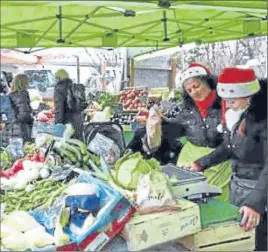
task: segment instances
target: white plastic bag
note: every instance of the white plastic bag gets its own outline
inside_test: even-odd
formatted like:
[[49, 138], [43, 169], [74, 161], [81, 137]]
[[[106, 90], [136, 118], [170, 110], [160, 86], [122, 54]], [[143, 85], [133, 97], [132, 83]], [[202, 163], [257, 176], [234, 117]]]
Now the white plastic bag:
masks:
[[55, 243], [55, 240], [53, 236], [46, 232], [44, 227], [42, 226], [35, 228], [24, 233], [24, 237], [27, 243], [27, 244], [31, 244], [31, 247], [34, 248], [40, 248], [45, 247], [49, 245], [51, 245]]
[[146, 125], [147, 140], [148, 146], [150, 149], [154, 149], [159, 147], [161, 145], [162, 133], [162, 120], [161, 113], [158, 107], [155, 105], [150, 109], [149, 114]]
[[16, 230], [21, 232], [25, 232], [27, 231], [41, 226], [33, 217], [26, 212], [24, 211], [15, 211], [11, 213], [3, 218], [1, 225], [4, 224]]
[[167, 175], [161, 172], [157, 171], [152, 171], [151, 173], [143, 175], [139, 179], [137, 187], [137, 195], [136, 199], [137, 209], [140, 214], [143, 214], [155, 212], [159, 212], [169, 210], [175, 210], [179, 208], [179, 207], [173, 197], [171, 189]]
[[2, 244], [5, 248], [10, 250], [13, 251], [23, 251], [29, 248], [31, 248], [31, 245], [27, 243], [27, 242], [23, 234], [21, 233], [16, 233], [18, 234], [8, 236], [2, 239]]

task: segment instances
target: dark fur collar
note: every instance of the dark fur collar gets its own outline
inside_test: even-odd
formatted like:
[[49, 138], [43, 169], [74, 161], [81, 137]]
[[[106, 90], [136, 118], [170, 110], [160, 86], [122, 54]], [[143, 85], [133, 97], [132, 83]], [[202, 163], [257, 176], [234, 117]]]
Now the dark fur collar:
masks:
[[252, 97], [252, 101], [250, 106], [248, 110], [248, 115], [257, 122], [262, 121], [267, 119], [267, 79], [260, 79], [259, 81], [261, 88], [261, 90], [256, 94]]

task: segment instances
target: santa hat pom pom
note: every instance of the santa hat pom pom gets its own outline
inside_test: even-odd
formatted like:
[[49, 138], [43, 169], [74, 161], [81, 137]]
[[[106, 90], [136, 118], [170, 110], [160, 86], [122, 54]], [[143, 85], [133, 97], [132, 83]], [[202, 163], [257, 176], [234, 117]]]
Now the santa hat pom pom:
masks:
[[217, 127], [217, 132], [222, 133], [223, 133], [223, 125], [221, 124], [220, 123]]

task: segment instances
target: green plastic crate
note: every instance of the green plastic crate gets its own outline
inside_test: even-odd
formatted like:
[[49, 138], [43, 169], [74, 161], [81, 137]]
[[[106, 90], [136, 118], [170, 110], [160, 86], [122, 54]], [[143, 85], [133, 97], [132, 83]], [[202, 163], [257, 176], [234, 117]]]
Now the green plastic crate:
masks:
[[227, 202], [220, 200], [212, 199], [207, 203], [203, 203], [199, 205], [200, 207], [201, 225], [203, 229], [213, 224], [221, 223], [229, 221], [239, 221], [241, 220], [241, 216], [239, 213], [239, 208]]

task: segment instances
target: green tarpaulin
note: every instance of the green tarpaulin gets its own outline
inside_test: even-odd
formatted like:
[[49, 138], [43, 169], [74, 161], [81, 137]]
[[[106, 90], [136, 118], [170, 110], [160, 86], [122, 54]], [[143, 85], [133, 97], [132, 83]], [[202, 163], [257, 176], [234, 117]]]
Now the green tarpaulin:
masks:
[[231, 0], [227, 1], [213, 0], [206, 1], [202, 0], [196, 1], [172, 1], [162, 0], [160, 1], [1, 1], [1, 47], [11, 48], [20, 47], [52, 47], [61, 46], [68, 47], [72, 46], [81, 47], [169, 47], [192, 42], [203, 43], [231, 40], [251, 36], [262, 36], [267, 34], [267, 1], [247, 0], [243, 1]]

